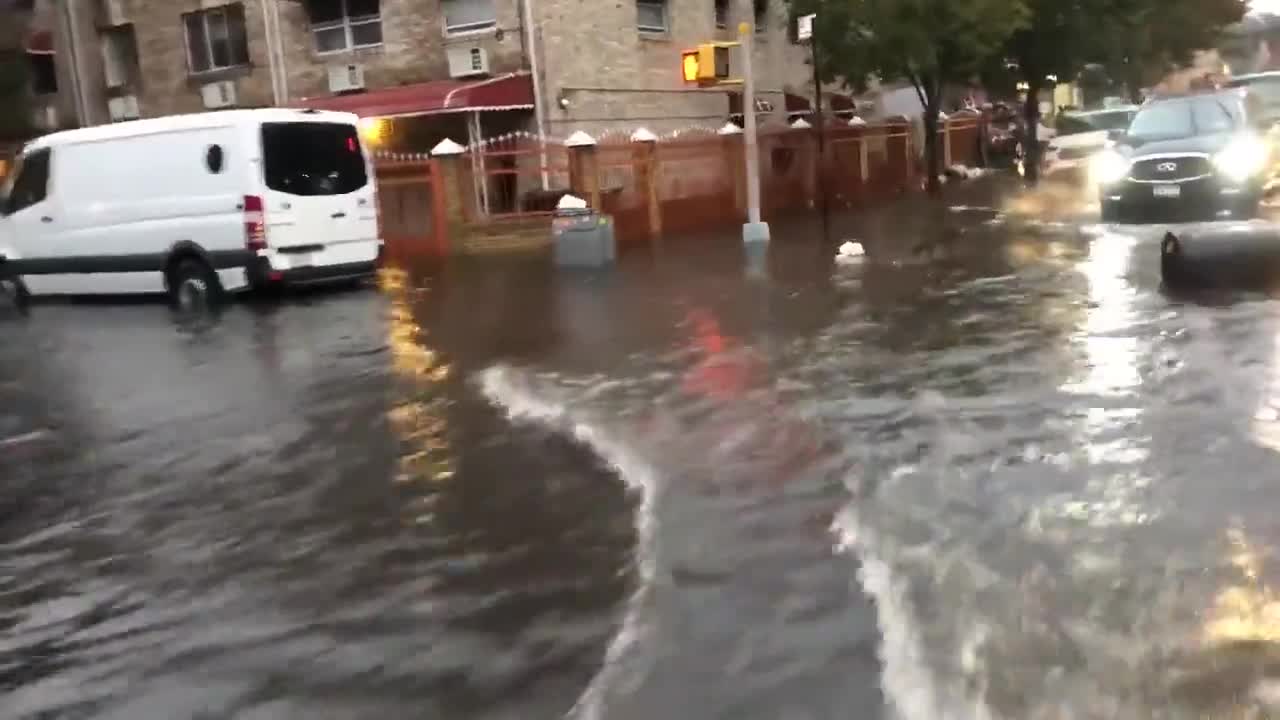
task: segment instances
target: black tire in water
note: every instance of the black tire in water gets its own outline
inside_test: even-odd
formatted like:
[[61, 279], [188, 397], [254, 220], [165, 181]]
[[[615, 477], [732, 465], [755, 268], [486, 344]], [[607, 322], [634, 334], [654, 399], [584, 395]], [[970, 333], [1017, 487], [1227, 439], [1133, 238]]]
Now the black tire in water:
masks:
[[6, 277], [0, 274], [0, 300], [6, 305], [16, 309], [20, 312], [25, 312], [28, 307], [30, 295], [23, 281], [17, 277]]
[[168, 273], [167, 286], [170, 301], [175, 308], [185, 311], [207, 309], [216, 307], [222, 299], [222, 289], [217, 275], [208, 264], [198, 258], [186, 258], [178, 262]]

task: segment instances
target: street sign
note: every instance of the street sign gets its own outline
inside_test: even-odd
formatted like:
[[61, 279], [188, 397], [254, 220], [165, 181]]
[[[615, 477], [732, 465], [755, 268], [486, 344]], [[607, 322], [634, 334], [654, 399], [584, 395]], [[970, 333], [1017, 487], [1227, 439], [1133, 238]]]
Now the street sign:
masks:
[[813, 26], [816, 15], [813, 14], [797, 17], [797, 39], [800, 41], [810, 40], [813, 35]]

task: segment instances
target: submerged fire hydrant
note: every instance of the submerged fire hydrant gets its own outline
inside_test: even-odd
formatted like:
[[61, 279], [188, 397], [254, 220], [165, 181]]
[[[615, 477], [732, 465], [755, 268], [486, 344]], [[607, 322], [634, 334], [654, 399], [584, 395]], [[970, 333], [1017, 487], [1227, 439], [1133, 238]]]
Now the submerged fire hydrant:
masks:
[[1198, 229], [1179, 233], [1167, 232], [1161, 243], [1161, 275], [1165, 286], [1172, 289], [1212, 288], [1253, 289], [1280, 289], [1280, 225], [1234, 224], [1220, 227]]

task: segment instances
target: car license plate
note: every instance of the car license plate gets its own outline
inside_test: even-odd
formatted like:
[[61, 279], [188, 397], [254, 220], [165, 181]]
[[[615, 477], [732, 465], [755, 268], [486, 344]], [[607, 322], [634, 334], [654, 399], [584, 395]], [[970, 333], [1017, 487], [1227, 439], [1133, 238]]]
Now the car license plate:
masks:
[[300, 253], [298, 254], [294, 254], [290, 260], [290, 266], [293, 268], [306, 268], [314, 265], [314, 253]]
[[1164, 198], [1176, 198], [1180, 197], [1181, 189], [1179, 185], [1157, 185], [1153, 187], [1153, 193], [1155, 197]]

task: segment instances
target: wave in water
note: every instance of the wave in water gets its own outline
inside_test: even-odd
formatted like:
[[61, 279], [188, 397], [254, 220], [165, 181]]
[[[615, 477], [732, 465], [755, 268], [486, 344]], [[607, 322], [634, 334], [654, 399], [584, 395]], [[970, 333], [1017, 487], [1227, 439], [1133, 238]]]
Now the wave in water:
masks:
[[608, 693], [617, 691], [642, 677], [644, 657], [637, 650], [649, 632], [644, 609], [649, 606], [655, 584], [658, 524], [655, 506], [662, 486], [658, 472], [630, 446], [601, 422], [588, 417], [589, 413], [573, 407], [566, 397], [560, 396], [551, 388], [537, 383], [529, 374], [504, 366], [496, 366], [480, 373], [478, 383], [483, 394], [491, 403], [505, 411], [512, 420], [537, 424], [574, 437], [611, 465], [616, 473], [639, 498], [635, 514], [635, 527], [638, 539], [636, 555], [638, 586], [628, 601], [621, 626], [609, 645], [601, 668], [567, 715], [576, 720], [598, 720], [603, 717]]

